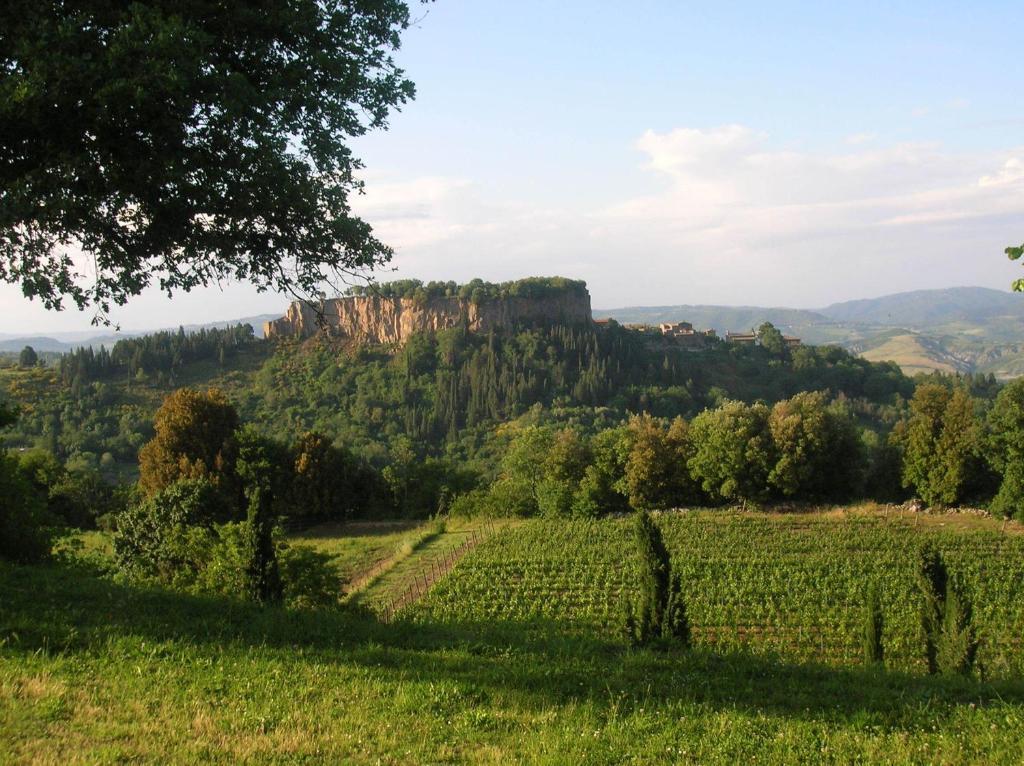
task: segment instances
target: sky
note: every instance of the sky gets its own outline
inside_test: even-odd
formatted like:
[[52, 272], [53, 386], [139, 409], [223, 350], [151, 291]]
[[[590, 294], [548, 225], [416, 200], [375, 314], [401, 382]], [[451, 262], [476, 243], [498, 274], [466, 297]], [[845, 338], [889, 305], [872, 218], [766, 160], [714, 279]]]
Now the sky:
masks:
[[[594, 306], [713, 304], [813, 307], [907, 290], [975, 285], [1006, 289], [1022, 268], [1002, 255], [1006, 246], [1024, 241], [1024, 107], [1019, 32], [1024, 26], [1024, 4], [1019, 2], [705, 3], [640, 0], [632, 2], [441, 0], [411, 7], [417, 22], [406, 33], [397, 59], [417, 85], [417, 99], [391, 118], [389, 129], [355, 141], [368, 192], [354, 206], [397, 254], [381, 278], [502, 280], [555, 274], [587, 280]], [[147, 329], [284, 311], [288, 299], [237, 284], [168, 298], [150, 291], [111, 316], [124, 329]], [[16, 286], [0, 285], [0, 334], [88, 330], [91, 314], [48, 312], [22, 298]]]

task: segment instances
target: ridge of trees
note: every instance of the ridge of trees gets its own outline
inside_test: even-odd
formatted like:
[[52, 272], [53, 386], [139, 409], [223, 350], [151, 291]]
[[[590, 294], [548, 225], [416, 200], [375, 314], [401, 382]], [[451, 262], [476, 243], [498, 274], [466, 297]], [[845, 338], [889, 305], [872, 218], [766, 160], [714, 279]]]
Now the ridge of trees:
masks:
[[372, 282], [367, 285], [353, 285], [346, 290], [345, 294], [351, 296], [369, 296], [411, 299], [421, 303], [440, 298], [457, 298], [478, 304], [487, 301], [509, 298], [521, 298], [540, 299], [571, 295], [583, 297], [588, 294], [585, 281], [559, 277], [530, 277], [496, 284], [477, 278], [463, 285], [453, 281], [431, 281], [426, 283], [417, 279], [396, 280], [387, 282]]

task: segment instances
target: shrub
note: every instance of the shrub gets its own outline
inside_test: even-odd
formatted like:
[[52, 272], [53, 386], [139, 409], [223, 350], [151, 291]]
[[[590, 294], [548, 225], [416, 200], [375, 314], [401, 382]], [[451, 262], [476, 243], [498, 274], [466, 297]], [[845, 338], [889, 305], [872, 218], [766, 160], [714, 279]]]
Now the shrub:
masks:
[[571, 516], [574, 493], [574, 486], [566, 481], [548, 477], [538, 482], [535, 490], [538, 510], [541, 516], [551, 518]]
[[216, 525], [209, 530], [210, 534], [206, 537], [207, 545], [201, 562], [197, 562], [193, 570], [193, 579], [189, 582], [179, 579], [179, 584], [194, 592], [226, 596], [232, 598], [243, 599], [247, 597], [248, 581], [246, 569], [249, 554], [248, 547], [248, 531], [244, 522], [230, 522]]
[[17, 562], [26, 563], [42, 560], [49, 555], [56, 529], [55, 519], [47, 512], [45, 497], [38, 492], [19, 470], [18, 461], [5, 452], [0, 451], [0, 537], [0, 557]]
[[278, 559], [283, 590], [283, 597], [285, 605], [291, 608], [316, 608], [333, 606], [339, 602], [340, 588], [339, 575], [332, 565], [333, 557], [307, 546], [294, 546], [278, 544]]
[[491, 492], [484, 489], [475, 489], [458, 496], [452, 501], [449, 507], [449, 514], [454, 517], [466, 518], [499, 515], [494, 512]]
[[200, 554], [193, 549], [199, 544], [200, 536], [187, 532], [191, 528], [211, 529], [214, 521], [228, 516], [228, 505], [220, 488], [207, 479], [182, 479], [141, 503], [129, 507], [117, 516], [117, 531], [113, 539], [115, 560], [119, 569], [130, 576], [147, 578], [151, 577], [169, 583], [196, 569]]

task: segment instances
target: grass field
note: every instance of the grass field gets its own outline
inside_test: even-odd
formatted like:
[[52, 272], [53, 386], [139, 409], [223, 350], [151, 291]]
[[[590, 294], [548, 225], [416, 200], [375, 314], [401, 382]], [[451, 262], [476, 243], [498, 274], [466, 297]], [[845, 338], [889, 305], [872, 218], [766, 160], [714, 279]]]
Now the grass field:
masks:
[[409, 521], [377, 521], [373, 522], [323, 523], [289, 537], [289, 542], [306, 545], [332, 556], [340, 577], [342, 590], [347, 591], [352, 587], [386, 566], [407, 539], [415, 536], [424, 526], [421, 522]]
[[[698, 641], [693, 651], [629, 651], [602, 628], [603, 595], [628, 586], [623, 523], [530, 522], [496, 533], [469, 552], [408, 616], [389, 625], [345, 610], [289, 611], [120, 584], [74, 562], [22, 567], [0, 564], [0, 762], [305, 763], [865, 763], [1019, 763], [1024, 761], [1024, 684], [1009, 662], [987, 680], [925, 676], [901, 660], [888, 670], [864, 667], [842, 653], [809, 654], [798, 645], [784, 652], [768, 642], [710, 640], [704, 618], [755, 604], [757, 582], [775, 583], [772, 573], [740, 575], [691, 606]], [[692, 559], [691, 578], [705, 571], [705, 584], [721, 579], [711, 563], [754, 554], [761, 567], [817, 573], [778, 593], [820, 590], [822, 595], [773, 600], [754, 614], [759, 622], [784, 625], [815, 603], [837, 602], [821, 622], [842, 611], [846, 577], [826, 579], [829, 559], [843, 573], [843, 555], [872, 561], [878, 540], [888, 541], [877, 570], [927, 535], [949, 553], [981, 551], [983, 574], [1019, 587], [1011, 565], [991, 564], [1019, 557], [1020, 538], [982, 521], [960, 524], [836, 515], [780, 517], [695, 515], [660, 519], [676, 560]], [[501, 598], [468, 597], [470, 585], [487, 578]], [[523, 571], [500, 574], [494, 567], [502, 561]], [[857, 554], [852, 539], [872, 543]]]

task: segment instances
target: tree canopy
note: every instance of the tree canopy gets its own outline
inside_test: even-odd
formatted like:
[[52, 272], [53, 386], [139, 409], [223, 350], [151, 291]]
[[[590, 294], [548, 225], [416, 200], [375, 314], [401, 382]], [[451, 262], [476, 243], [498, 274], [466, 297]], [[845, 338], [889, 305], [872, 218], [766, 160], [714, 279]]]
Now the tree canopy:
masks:
[[155, 437], [142, 448], [139, 455], [140, 487], [148, 497], [181, 479], [204, 478], [218, 478], [232, 473], [236, 447], [234, 439], [239, 423], [237, 412], [221, 391], [214, 389], [204, 392], [183, 388], [169, 395], [156, 413], [154, 420]]
[[127, 3], [15, 0], [0, 5], [0, 280], [20, 284], [25, 295], [57, 310], [69, 302], [96, 310], [99, 318], [152, 284], [169, 293], [233, 278], [247, 280], [260, 287], [311, 295], [332, 277], [370, 269], [389, 260], [392, 250], [373, 236], [370, 226], [351, 213], [348, 197], [362, 188], [355, 174], [361, 166], [345, 142], [373, 129], [386, 127], [388, 116], [414, 96], [414, 87], [391, 58], [410, 19], [404, 0], [354, 0], [342, 3], [313, 0], [269, 0], [256, 5], [238, 0], [143, 0]]
[[926, 383], [918, 387], [910, 404], [910, 412], [904, 440], [904, 459], [903, 476], [904, 486], [911, 488], [929, 505], [953, 505], [963, 500], [971, 478], [980, 472], [977, 457], [980, 435], [969, 394], [961, 387], [951, 389], [943, 385]]
[[[1024, 244], [1015, 247], [1013, 246], [1007, 247], [1005, 250], [1006, 255], [1012, 260], [1019, 260], [1024, 254]], [[1019, 292], [1024, 292], [1024, 279], [1018, 279], [1013, 282], [1012, 287], [1013, 290]]]
[[26, 345], [19, 354], [19, 365], [22, 367], [34, 367], [38, 362], [38, 356], [35, 350], [30, 345]]

